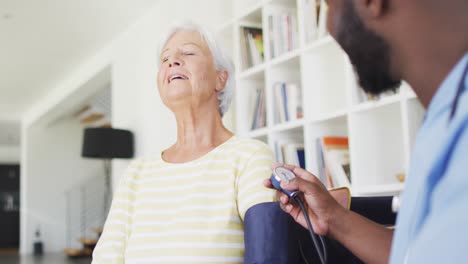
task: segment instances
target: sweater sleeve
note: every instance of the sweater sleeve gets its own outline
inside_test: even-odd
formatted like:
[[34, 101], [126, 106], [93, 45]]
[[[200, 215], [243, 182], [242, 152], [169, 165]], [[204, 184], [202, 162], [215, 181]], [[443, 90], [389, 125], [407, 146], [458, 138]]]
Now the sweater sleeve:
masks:
[[117, 189], [114, 194], [112, 204], [104, 226], [103, 232], [93, 252], [93, 257], [92, 264], [125, 264], [124, 256], [127, 244], [127, 241], [131, 233], [132, 217], [134, 208], [135, 190], [135, 177], [138, 173], [139, 169], [139, 161], [133, 161], [129, 166], [120, 181]]
[[256, 151], [248, 158], [246, 166], [240, 173], [238, 177], [238, 186], [237, 201], [239, 214], [243, 221], [245, 214], [250, 207], [257, 204], [265, 202], [271, 202], [276, 200], [274, 191], [263, 186], [263, 181], [271, 176], [272, 171], [271, 168], [273, 161], [273, 155], [268, 146], [262, 143], [260, 148]]

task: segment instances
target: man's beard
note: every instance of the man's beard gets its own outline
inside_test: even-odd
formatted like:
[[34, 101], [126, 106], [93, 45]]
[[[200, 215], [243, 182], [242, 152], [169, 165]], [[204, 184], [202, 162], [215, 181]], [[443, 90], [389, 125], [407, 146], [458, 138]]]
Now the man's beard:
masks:
[[342, 18], [337, 28], [337, 41], [348, 55], [353, 65], [358, 76], [359, 84], [365, 92], [375, 95], [388, 91], [393, 90], [400, 86], [401, 80], [392, 76], [390, 68], [390, 48], [386, 41], [365, 26], [359, 17], [351, 1], [346, 0]]

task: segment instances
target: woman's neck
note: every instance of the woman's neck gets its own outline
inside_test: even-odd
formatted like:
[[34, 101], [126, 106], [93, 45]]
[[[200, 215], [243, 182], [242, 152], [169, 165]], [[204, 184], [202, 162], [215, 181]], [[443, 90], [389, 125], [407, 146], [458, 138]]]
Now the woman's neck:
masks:
[[169, 161], [178, 162], [183, 162], [195, 159], [207, 153], [226, 141], [234, 134], [224, 127], [220, 114], [211, 109], [198, 109], [195, 111], [191, 109], [176, 112], [177, 132], [177, 139], [176, 143], [164, 152], [164, 158]]

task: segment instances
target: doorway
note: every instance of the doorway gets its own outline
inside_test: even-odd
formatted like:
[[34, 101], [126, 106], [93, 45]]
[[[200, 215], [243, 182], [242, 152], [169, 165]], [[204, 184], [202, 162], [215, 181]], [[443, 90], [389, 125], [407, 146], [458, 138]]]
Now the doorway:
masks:
[[20, 235], [19, 231], [20, 225], [20, 168], [18, 164], [0, 164], [0, 235], [0, 252], [10, 253], [18, 250], [19, 246]]

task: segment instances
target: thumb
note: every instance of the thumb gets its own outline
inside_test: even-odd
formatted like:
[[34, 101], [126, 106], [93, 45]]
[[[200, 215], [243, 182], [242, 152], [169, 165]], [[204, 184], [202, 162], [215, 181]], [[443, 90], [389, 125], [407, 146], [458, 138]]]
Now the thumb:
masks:
[[305, 194], [311, 192], [314, 188], [314, 184], [311, 182], [301, 178], [297, 177], [296, 178], [288, 181], [282, 181], [280, 186], [284, 189], [289, 191], [298, 190]]

